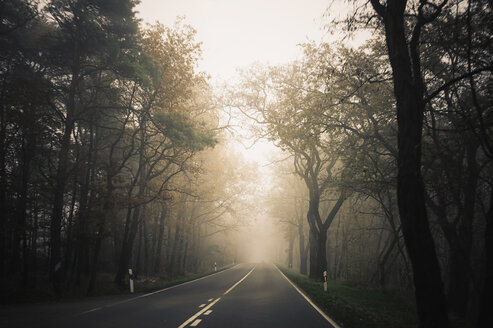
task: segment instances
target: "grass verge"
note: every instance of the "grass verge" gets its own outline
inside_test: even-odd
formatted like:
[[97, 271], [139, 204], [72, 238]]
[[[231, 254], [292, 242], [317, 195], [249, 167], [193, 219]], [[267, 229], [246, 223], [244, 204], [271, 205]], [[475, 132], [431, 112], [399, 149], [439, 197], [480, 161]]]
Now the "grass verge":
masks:
[[312, 280], [306, 276], [280, 266], [278, 266], [281, 271], [306, 294], [309, 298], [342, 327], [349, 328], [409, 328], [417, 326], [417, 320], [415, 306], [413, 300], [408, 297], [383, 292], [375, 288], [359, 285], [349, 285], [334, 281], [328, 281], [328, 292], [323, 292], [323, 283]]
[[[87, 292], [88, 278], [84, 276], [81, 279], [81, 283], [79, 289], [67, 289], [64, 294], [60, 297], [55, 296], [48, 281], [39, 281], [37, 288], [27, 289], [23, 290], [17, 289], [10, 285], [0, 285], [0, 305], [12, 304], [37, 303], [58, 302], [63, 301], [76, 300], [87, 297], [86, 290]], [[134, 281], [135, 293], [147, 293], [170, 287], [201, 278], [233, 267], [235, 265], [231, 264], [220, 268], [215, 271], [211, 271], [203, 273], [191, 274], [172, 280], [166, 277], [148, 277], [142, 276], [138, 279]], [[121, 295], [130, 294], [129, 289], [121, 289], [113, 282], [114, 274], [106, 273], [98, 273], [97, 277], [95, 290], [91, 296], [100, 296]]]
[[204, 273], [198, 274], [193, 275], [181, 278], [176, 280], [168, 281], [160, 279], [147, 278], [140, 280], [135, 281], [135, 292], [151, 292], [181, 284], [214, 274], [228, 269], [234, 266], [234, 264], [231, 264], [217, 269], [217, 271], [212, 271]]

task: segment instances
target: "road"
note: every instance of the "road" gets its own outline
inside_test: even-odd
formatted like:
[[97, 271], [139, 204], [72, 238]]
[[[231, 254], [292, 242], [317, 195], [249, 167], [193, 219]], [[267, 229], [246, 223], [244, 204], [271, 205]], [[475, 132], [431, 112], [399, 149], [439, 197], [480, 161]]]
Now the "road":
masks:
[[214, 327], [336, 327], [329, 322], [329, 318], [314, 307], [284, 276], [274, 265], [265, 263], [240, 264], [230, 269], [187, 283], [152, 293], [129, 296], [87, 299], [81, 302], [73, 302], [66, 304], [54, 304], [35, 306], [23, 306], [0, 309], [0, 326], [5, 328], [10, 327], [72, 327], [76, 328], [119, 327], [160, 327], [197, 327], [201, 328]]

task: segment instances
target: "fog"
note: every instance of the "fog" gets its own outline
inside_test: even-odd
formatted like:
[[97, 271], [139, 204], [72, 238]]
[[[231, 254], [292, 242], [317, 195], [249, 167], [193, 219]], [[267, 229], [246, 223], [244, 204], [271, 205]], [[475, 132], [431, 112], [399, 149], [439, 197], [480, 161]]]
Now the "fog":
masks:
[[[234, 268], [251, 272], [255, 266], [236, 264], [269, 262], [315, 286], [326, 277], [339, 285], [376, 290], [380, 295], [401, 294], [416, 305], [416, 316], [420, 326], [448, 327], [449, 317], [475, 324], [492, 318], [486, 305], [493, 288], [493, 197], [493, 139], [491, 69], [492, 3], [460, 0], [437, 2], [431, 1], [223, 0], [151, 1], [11, 0], [0, 4], [0, 282], [1, 300], [7, 303], [98, 295], [121, 294], [134, 279], [153, 288]], [[278, 273], [273, 266], [262, 265], [265, 274]]]

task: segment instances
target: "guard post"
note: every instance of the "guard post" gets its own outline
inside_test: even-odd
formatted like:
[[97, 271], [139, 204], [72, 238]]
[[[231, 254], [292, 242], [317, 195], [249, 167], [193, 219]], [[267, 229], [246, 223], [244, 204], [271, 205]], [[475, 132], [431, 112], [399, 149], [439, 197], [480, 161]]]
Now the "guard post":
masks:
[[327, 271], [325, 271], [323, 272], [324, 282], [324, 292], [327, 292]]
[[130, 293], [134, 293], [134, 283], [133, 278], [134, 278], [132, 269], [130, 268], [128, 269], [129, 277]]

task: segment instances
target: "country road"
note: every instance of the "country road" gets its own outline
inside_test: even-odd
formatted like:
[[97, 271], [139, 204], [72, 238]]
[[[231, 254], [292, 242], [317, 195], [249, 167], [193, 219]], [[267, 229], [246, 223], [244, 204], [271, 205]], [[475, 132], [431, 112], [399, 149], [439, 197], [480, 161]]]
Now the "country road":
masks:
[[322, 314], [304, 298], [274, 265], [265, 263], [240, 264], [230, 269], [178, 286], [148, 294], [87, 299], [66, 304], [51, 304], [8, 307], [0, 309], [0, 326], [4, 328], [13, 327], [82, 327], [86, 328], [109, 327], [197, 327], [201, 328], [212, 327], [335, 327], [329, 323], [330, 318]]

